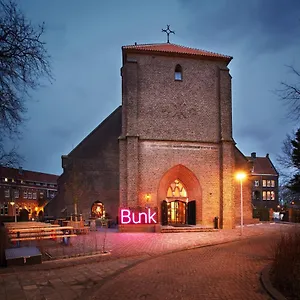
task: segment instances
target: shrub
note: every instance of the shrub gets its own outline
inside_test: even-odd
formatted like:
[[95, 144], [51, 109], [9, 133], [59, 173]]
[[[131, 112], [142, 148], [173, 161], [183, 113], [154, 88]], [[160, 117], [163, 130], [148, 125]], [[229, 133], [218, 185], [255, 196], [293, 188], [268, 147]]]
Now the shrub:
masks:
[[275, 287], [287, 297], [291, 297], [293, 299], [300, 299], [300, 229], [295, 227], [296, 228], [287, 233], [283, 234], [275, 247], [274, 257], [274, 261], [272, 266], [271, 275], [271, 279]]

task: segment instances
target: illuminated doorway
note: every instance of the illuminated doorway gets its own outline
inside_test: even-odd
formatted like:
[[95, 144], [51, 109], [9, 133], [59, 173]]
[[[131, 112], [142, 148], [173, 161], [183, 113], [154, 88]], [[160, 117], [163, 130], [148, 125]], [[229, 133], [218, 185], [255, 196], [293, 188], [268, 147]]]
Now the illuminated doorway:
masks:
[[184, 186], [180, 180], [176, 179], [175, 181], [171, 183], [167, 191], [167, 195], [166, 199], [162, 203], [162, 225], [172, 225], [177, 226], [187, 224], [196, 224], [196, 210], [195, 201], [189, 201], [187, 192]]
[[91, 217], [96, 218], [104, 218], [105, 216], [105, 211], [104, 204], [102, 202], [98, 201], [97, 201], [93, 203], [91, 210]]

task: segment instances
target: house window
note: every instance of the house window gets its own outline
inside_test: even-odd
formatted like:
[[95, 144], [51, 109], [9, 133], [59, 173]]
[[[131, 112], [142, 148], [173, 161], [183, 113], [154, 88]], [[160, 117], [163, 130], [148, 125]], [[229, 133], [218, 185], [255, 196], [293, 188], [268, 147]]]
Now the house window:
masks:
[[14, 196], [15, 198], [19, 198], [19, 190], [15, 190], [14, 192]]
[[271, 187], [271, 180], [267, 180], [267, 187]]
[[270, 191], [270, 200], [275, 200], [275, 192], [274, 191]]
[[266, 201], [273, 200], [271, 201], [275, 200], [275, 192], [273, 191], [263, 191], [263, 200], [268, 200]]
[[260, 192], [258, 191], [254, 191], [253, 194], [253, 200], [259, 201], [260, 199]]
[[8, 215], [8, 206], [6, 203], [4, 206], [4, 215]]
[[267, 181], [265, 180], [263, 180], [263, 187], [266, 187], [267, 185]]
[[8, 178], [4, 178], [4, 181], [7, 182], [8, 182]]
[[254, 182], [254, 186], [257, 187], [259, 187], [259, 180], [255, 180]]
[[27, 191], [24, 191], [23, 194], [23, 198], [26, 199], [28, 198], [28, 194]]
[[271, 187], [275, 187], [275, 180], [271, 180]]
[[32, 192], [28, 192], [28, 199], [32, 199]]
[[0, 215], [4, 215], [4, 207], [2, 204], [0, 207]]
[[176, 64], [175, 71], [175, 80], [178, 81], [182, 81], [182, 67], [178, 64], [177, 66]]
[[37, 193], [35, 192], [32, 193], [33, 199], [36, 199], [37, 197]]
[[5, 190], [5, 194], [4, 192], [5, 196], [5, 198], [9, 198], [10, 196], [10, 190]]

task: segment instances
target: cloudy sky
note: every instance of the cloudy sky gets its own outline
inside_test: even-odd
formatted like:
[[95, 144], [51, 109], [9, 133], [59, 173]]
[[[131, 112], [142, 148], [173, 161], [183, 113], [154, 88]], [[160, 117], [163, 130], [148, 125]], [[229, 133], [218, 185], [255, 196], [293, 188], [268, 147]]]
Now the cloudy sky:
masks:
[[172, 43], [208, 50], [233, 56], [233, 60], [229, 65], [232, 77], [233, 125], [234, 138], [240, 150], [247, 156], [255, 150], [260, 157], [270, 153], [271, 158], [275, 161], [285, 135], [298, 125], [287, 120], [285, 108], [274, 93], [282, 81], [291, 82], [293, 78], [286, 66], [291, 65], [300, 68], [300, 0], [167, 0], [163, 1], [157, 0], [113, 0], [109, 1], [93, 0], [20, 0], [20, 6], [28, 18], [35, 24], [45, 22], [47, 31], [44, 37], [49, 53], [52, 57], [52, 64], [55, 81], [32, 94], [32, 99], [28, 104], [28, 121], [24, 129], [22, 140], [18, 142], [19, 150], [26, 160], [22, 168], [43, 172], [61, 174], [61, 154], [67, 154], [92, 130], [121, 103], [121, 46], [135, 43], [158, 43], [166, 41], [165, 34], [160, 31], [169, 23], [176, 34], [171, 36]]

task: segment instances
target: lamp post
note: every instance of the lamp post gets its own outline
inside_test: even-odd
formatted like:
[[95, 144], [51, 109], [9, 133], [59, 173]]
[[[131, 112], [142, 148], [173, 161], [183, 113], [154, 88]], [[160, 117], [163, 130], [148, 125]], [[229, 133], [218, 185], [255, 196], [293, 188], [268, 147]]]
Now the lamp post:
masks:
[[244, 223], [243, 216], [243, 181], [246, 177], [246, 173], [244, 172], [238, 172], [236, 175], [236, 179], [240, 181], [240, 206], [241, 222], [241, 235], [243, 235], [243, 227]]

